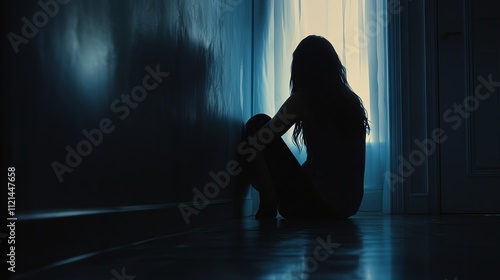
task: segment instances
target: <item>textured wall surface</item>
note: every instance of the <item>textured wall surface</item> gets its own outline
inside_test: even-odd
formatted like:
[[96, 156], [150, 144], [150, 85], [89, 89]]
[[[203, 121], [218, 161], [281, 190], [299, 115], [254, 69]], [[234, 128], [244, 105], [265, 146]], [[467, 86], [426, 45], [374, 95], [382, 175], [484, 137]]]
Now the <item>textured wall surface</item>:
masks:
[[226, 169], [227, 162], [237, 158], [236, 150], [244, 120], [249, 117], [251, 105], [252, 37], [252, 1], [230, 0], [165, 0], [161, 1], [83, 0], [28, 0], [3, 2], [2, 108], [4, 127], [2, 149], [2, 167], [12, 166], [16, 167], [16, 215], [19, 219], [17, 229], [19, 270], [28, 271], [69, 258], [158, 236], [183, 229], [191, 222], [203, 222], [236, 216], [234, 187], [235, 178], [231, 177], [231, 187], [220, 188], [210, 198], [211, 206], [202, 208], [202, 213], [191, 213], [189, 223], [178, 209], [178, 204], [192, 202], [195, 197], [194, 188], [203, 192], [205, 184], [215, 181], [208, 174]]
[[[16, 166], [22, 186], [17, 191], [20, 212], [59, 209], [154, 204], [192, 200], [192, 187], [201, 187], [209, 179], [208, 172], [222, 169], [227, 161], [233, 157], [244, 116], [243, 100], [250, 98], [251, 42], [251, 1], [119, 1], [75, 0], [71, 1], [46, 1], [53, 4], [44, 8], [35, 1], [14, 1], [10, 2], [7, 32], [13, 32], [4, 38], [4, 68], [8, 106], [9, 164]], [[230, 197], [223, 191], [219, 198]], [[94, 144], [85, 134], [93, 135]]]

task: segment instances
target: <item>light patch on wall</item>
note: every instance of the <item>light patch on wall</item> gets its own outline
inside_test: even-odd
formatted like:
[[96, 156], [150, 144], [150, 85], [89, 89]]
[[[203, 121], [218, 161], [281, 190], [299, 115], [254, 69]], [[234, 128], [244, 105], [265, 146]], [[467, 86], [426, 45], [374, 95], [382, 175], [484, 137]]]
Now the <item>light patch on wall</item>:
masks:
[[66, 59], [62, 58], [68, 63], [71, 72], [67, 75], [73, 74], [74, 81], [80, 91], [84, 94], [86, 99], [90, 101], [95, 101], [99, 98], [98, 94], [103, 94], [107, 88], [106, 84], [109, 80], [110, 55], [112, 52], [112, 47], [109, 30], [103, 25], [94, 23], [90, 20], [75, 18], [70, 19], [66, 28], [63, 42], [65, 47], [65, 51]]
[[105, 104], [104, 100], [113, 94], [111, 86], [115, 64], [115, 51], [112, 34], [111, 25], [109, 21], [109, 10], [98, 7], [98, 2], [72, 2], [59, 17], [54, 18], [54, 27], [41, 33], [38, 48], [40, 63], [44, 70], [43, 74], [48, 85], [57, 92], [56, 96], [60, 100], [74, 100], [78, 102], [86, 102], [90, 105]]
[[80, 85], [90, 97], [102, 89], [107, 80], [107, 63], [109, 52], [109, 46], [99, 38], [91, 38], [84, 38], [73, 52], [73, 63], [76, 75], [76, 78]]

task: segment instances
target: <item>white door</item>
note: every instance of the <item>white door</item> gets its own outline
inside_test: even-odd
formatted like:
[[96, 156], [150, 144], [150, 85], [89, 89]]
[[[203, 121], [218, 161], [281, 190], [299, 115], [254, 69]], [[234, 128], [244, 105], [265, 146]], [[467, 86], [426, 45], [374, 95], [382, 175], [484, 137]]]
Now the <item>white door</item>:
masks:
[[441, 119], [440, 125], [445, 134], [441, 146], [441, 213], [500, 213], [500, 0], [438, 0], [439, 66], [439, 106]]

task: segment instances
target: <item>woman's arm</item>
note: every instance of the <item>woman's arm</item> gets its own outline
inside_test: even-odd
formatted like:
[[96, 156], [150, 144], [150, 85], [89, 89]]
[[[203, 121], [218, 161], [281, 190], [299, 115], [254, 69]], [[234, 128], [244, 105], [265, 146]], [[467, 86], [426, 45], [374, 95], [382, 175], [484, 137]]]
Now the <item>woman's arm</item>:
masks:
[[266, 138], [268, 138], [271, 130], [273, 137], [280, 137], [287, 132], [292, 125], [296, 122], [302, 119], [305, 111], [304, 104], [301, 91], [291, 94], [281, 107], [273, 118], [256, 133], [257, 138], [265, 135]]
[[306, 112], [303, 99], [298, 91], [289, 97], [280, 108], [274, 117], [258, 130], [257, 132], [250, 136], [238, 146], [238, 151], [240, 155], [251, 155], [245, 159], [250, 162], [256, 158], [257, 154], [257, 150], [262, 151], [265, 147], [265, 145], [270, 143], [274, 140], [281, 137], [294, 123], [302, 119], [304, 112]]

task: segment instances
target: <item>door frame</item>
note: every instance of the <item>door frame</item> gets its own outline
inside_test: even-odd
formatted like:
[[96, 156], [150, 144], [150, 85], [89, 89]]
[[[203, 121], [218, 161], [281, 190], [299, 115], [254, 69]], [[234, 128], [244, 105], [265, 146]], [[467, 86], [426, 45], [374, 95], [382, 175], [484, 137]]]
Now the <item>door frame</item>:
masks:
[[[392, 15], [388, 31], [389, 49], [389, 74], [390, 90], [389, 94], [391, 139], [391, 174], [398, 177], [386, 177], [386, 185], [390, 186], [386, 201], [390, 201], [390, 214], [441, 214], [440, 155], [440, 148], [437, 144], [432, 154], [427, 154], [424, 160], [418, 164], [411, 164], [414, 168], [414, 172], [404, 172], [402, 161], [406, 161], [419, 150], [414, 140], [432, 139], [433, 130], [440, 127], [438, 77], [439, 70], [438, 59], [438, 26], [437, 1], [430, 0], [418, 1], [401, 0], [402, 12], [396, 15]], [[390, 4], [394, 0], [388, 0]]]

